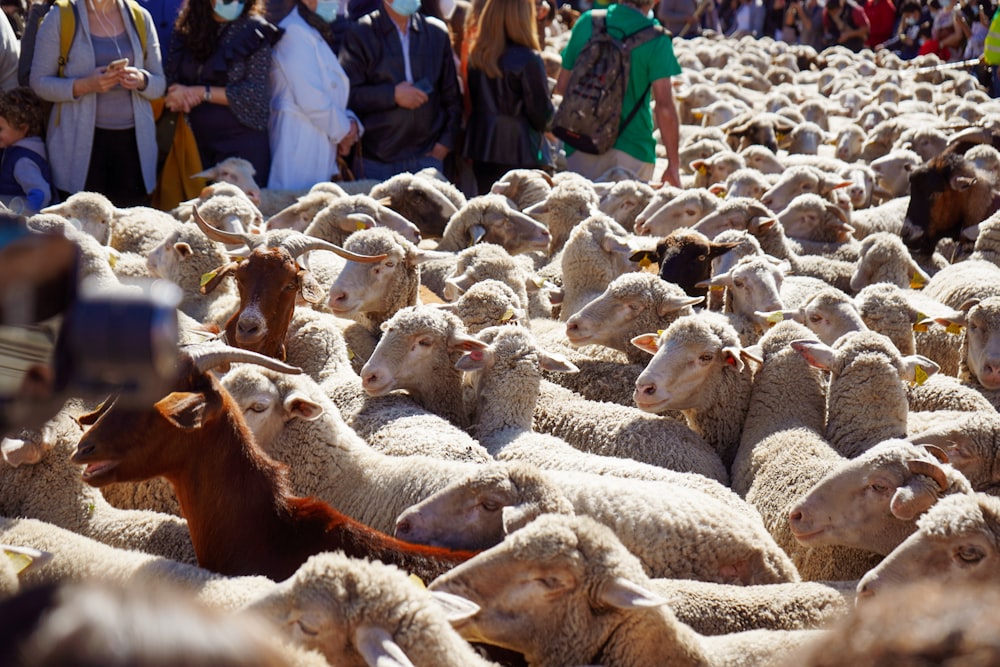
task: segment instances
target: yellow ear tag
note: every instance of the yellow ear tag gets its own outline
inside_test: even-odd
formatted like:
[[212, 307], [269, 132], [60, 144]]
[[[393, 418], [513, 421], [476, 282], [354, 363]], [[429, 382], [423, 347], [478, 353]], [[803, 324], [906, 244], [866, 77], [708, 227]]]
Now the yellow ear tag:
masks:
[[921, 366], [917, 365], [915, 371], [915, 385], [920, 386], [925, 383], [929, 376], [922, 368]]
[[347, 351], [348, 355], [348, 360], [350, 361], [354, 359], [355, 357], [355, 353], [349, 347]]
[[32, 564], [33, 560], [31, 557], [25, 554], [7, 551], [3, 551], [13, 564], [15, 573], [18, 574], [28, 568]]
[[709, 290], [713, 292], [723, 292], [725, 289], [725, 287], [721, 285], [709, 285]]
[[776, 324], [783, 321], [784, 317], [783, 313], [780, 311], [776, 311], [767, 316], [766, 321], [767, 321], [773, 324]]
[[513, 318], [515, 314], [512, 308], [508, 308], [501, 317], [500, 320], [502, 322], [506, 322]]
[[707, 175], [708, 171], [706, 166], [702, 165], [697, 168], [698, 173], [702, 175]]
[[653, 264], [653, 263], [648, 256], [644, 256], [638, 263], [639, 267], [644, 270]]
[[926, 284], [924, 278], [918, 273], [914, 273], [910, 280], [910, 288], [915, 290], [923, 288]]
[[426, 588], [426, 586], [422, 579], [418, 576], [414, 574], [410, 574], [409, 577], [410, 581], [416, 585], [421, 588]]
[[719, 190], [715, 192], [715, 193], [718, 198], [723, 199], [727, 198], [728, 192], [724, 190]]
[[957, 335], [961, 333], [962, 329], [961, 325], [953, 322], [949, 324], [946, 328], [946, 333], [953, 334]]
[[201, 275], [200, 280], [200, 287], [204, 287], [210, 282], [217, 277], [217, 271], [211, 271]]
[[543, 288], [545, 285], [546, 279], [540, 276], [534, 276], [532, 281], [537, 288]]
[[356, 230], [359, 231], [364, 230], [368, 228], [367, 224], [365, 222], [358, 220], [360, 221], [356, 221]]
[[915, 323], [912, 327], [912, 331], [922, 333], [927, 332], [929, 328], [927, 324]]
[[116, 267], [119, 257], [118, 253], [109, 253], [108, 258], [109, 265], [113, 269]]
[[775, 133], [776, 139], [780, 141], [784, 139], [788, 136], [787, 133], [781, 132], [777, 132]]

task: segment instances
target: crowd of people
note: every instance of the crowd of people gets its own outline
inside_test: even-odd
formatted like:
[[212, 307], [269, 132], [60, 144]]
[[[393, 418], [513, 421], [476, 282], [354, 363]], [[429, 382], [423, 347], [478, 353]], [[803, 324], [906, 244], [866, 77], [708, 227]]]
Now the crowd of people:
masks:
[[[522, 167], [552, 169], [557, 145], [545, 134], [553, 114], [552, 94], [564, 94], [575, 62], [592, 35], [591, 15], [584, 12], [561, 56], [562, 67], [553, 92], [540, 51], [557, 6], [553, 0], [287, 0], [43, 0], [31, 6], [2, 5], [10, 20], [0, 22], [0, 88], [22, 87], [18, 97], [0, 102], [0, 191], [0, 201], [32, 211], [81, 189], [103, 192], [119, 207], [148, 203], [164, 159], [162, 119], [185, 118], [205, 168], [233, 155], [251, 162], [257, 181], [272, 188], [299, 189], [346, 174], [380, 181], [398, 173], [437, 167], [471, 195], [483, 193], [507, 170]], [[677, 39], [711, 30], [734, 36], [767, 36], [820, 49], [836, 43], [851, 49], [890, 49], [905, 59], [932, 52], [948, 62], [980, 56], [995, 7], [988, 0], [796, 0], [629, 0], [607, 7], [607, 32], [622, 38], [659, 20]], [[599, 156], [566, 149], [568, 168], [595, 177], [612, 166], [626, 167], [647, 181], [654, 178], [656, 128], [669, 158], [660, 182], [679, 183], [676, 155], [677, 119], [669, 80], [680, 73], [669, 36], [638, 46], [623, 105], [639, 112], [623, 124], [615, 148]], [[34, 94], [39, 98], [14, 114], [7, 111]], [[602, 8], [601, 1], [579, 9]]]

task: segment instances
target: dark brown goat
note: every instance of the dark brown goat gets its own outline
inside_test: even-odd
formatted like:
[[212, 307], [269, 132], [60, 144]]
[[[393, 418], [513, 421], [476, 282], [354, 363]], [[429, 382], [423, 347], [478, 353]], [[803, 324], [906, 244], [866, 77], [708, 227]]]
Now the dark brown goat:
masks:
[[697, 283], [708, 280], [711, 276], [711, 268], [712, 260], [740, 244], [736, 243], [716, 243], [703, 234], [685, 227], [672, 232], [658, 242], [654, 251], [643, 250], [633, 254], [629, 259], [640, 263], [644, 260], [656, 262], [659, 267], [658, 273], [661, 279], [679, 285], [689, 297], [707, 296], [707, 287], [695, 287]]
[[240, 308], [227, 322], [224, 329], [228, 341], [237, 347], [284, 360], [286, 355], [284, 343], [298, 295], [310, 303], [318, 303], [325, 297], [320, 286], [309, 271], [300, 267], [296, 258], [310, 250], [329, 250], [349, 260], [361, 262], [379, 262], [387, 256], [383, 255], [373, 257], [351, 253], [334, 244], [290, 230], [276, 230], [265, 235], [226, 232], [213, 227], [206, 222], [195, 207], [193, 220], [210, 239], [226, 244], [245, 244], [250, 250], [249, 255], [241, 260], [231, 262], [215, 270], [210, 278], [201, 288], [202, 293], [208, 293], [230, 274], [235, 275], [240, 296]]
[[82, 478], [92, 486], [164, 476], [173, 484], [201, 567], [226, 575], [263, 575], [278, 581], [288, 578], [309, 556], [324, 551], [340, 550], [352, 557], [375, 559], [398, 566], [428, 581], [471, 557], [472, 553], [409, 544], [364, 526], [314, 498], [295, 497], [289, 491], [286, 466], [271, 460], [255, 442], [237, 405], [208, 369], [227, 362], [254, 362], [278, 370], [296, 370], [264, 355], [218, 346], [182, 356], [175, 390], [148, 409], [129, 409], [109, 403], [80, 420], [93, 425], [80, 440], [72, 461], [87, 465]]

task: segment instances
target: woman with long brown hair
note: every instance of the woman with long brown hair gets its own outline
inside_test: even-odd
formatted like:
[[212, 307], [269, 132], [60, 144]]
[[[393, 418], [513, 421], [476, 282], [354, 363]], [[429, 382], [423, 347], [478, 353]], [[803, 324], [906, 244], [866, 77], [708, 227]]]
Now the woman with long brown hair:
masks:
[[543, 133], [553, 112], [544, 64], [539, 53], [534, 0], [486, 0], [478, 17], [468, 60], [468, 86], [471, 109], [466, 136], [464, 156], [472, 160], [479, 194], [487, 193], [494, 182], [510, 169], [543, 167]]

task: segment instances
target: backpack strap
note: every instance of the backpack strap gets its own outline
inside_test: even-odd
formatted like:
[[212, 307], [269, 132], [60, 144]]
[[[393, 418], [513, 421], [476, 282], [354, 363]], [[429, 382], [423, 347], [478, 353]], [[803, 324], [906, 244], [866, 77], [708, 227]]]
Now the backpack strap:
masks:
[[135, 0], [125, 0], [131, 16], [133, 24], [138, 36], [143, 53], [144, 62], [147, 57], [147, 35], [145, 19], [140, 6]]
[[[625, 37], [622, 41], [626, 52], [629, 56], [632, 49], [642, 45], [661, 35], [671, 37], [670, 32], [657, 23], [653, 23], [640, 29], [633, 33]], [[628, 126], [638, 112], [646, 96], [649, 92], [652, 84], [650, 82], [639, 97], [628, 115], [624, 118], [619, 127], [619, 134]]]
[[75, 35], [76, 27], [76, 18], [75, 9], [71, 4], [69, 0], [55, 0], [55, 4], [58, 6], [60, 14], [60, 54], [57, 63], [57, 76], [61, 78], [64, 77], [64, 71], [71, 45]]

